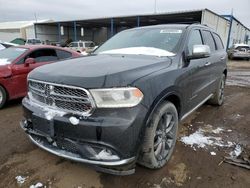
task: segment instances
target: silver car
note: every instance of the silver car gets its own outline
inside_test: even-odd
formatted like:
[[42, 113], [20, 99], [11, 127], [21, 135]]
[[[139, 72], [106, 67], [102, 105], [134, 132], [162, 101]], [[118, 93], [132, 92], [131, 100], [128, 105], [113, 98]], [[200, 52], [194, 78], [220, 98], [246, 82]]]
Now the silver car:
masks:
[[236, 59], [234, 58], [246, 59], [250, 60], [250, 46], [246, 44], [234, 44], [233, 47], [228, 50], [228, 55], [229, 59]]

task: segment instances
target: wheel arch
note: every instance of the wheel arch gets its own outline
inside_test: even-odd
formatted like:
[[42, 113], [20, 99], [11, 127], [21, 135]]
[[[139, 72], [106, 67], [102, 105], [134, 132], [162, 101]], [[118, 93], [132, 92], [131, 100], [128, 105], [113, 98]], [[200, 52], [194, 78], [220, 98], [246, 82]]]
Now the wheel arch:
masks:
[[152, 104], [149, 109], [149, 112], [147, 116], [146, 115], [147, 120], [146, 121], [146, 125], [148, 124], [151, 119], [153, 114], [159, 105], [164, 101], [168, 101], [174, 104], [176, 108], [178, 113], [178, 116], [180, 119], [182, 107], [181, 100], [181, 96], [177, 91], [173, 90], [172, 91], [168, 90], [168, 91], [163, 92], [159, 95], [157, 96], [155, 100]]
[[6, 86], [5, 88], [4, 85], [0, 83], [0, 86], [5, 90], [6, 94], [6, 99], [8, 102], [9, 98], [9, 93], [7, 89], [6, 90]]

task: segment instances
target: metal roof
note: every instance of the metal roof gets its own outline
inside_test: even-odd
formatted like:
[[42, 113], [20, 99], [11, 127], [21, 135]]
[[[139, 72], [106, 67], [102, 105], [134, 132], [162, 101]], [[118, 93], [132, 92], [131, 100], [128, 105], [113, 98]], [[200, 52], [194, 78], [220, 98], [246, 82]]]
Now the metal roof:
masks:
[[34, 21], [36, 20], [28, 21], [20, 21], [4, 22], [0, 22], [0, 30], [3, 29], [20, 29], [26, 27], [28, 27], [34, 25], [34, 23], [45, 23], [45, 22], [47, 23], [52, 20], [50, 20], [46, 19], [48, 20], [42, 20]]

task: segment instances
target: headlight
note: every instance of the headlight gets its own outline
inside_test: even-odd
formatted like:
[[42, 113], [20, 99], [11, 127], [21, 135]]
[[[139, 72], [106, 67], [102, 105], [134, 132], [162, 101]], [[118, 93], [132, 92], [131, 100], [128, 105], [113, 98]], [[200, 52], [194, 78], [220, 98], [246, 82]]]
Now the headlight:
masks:
[[96, 106], [100, 108], [116, 108], [129, 107], [133, 107], [139, 104], [141, 101], [143, 97], [143, 93], [138, 89], [133, 87], [128, 87], [126, 88], [120, 88], [100, 89], [91, 89], [90, 91], [96, 103]]

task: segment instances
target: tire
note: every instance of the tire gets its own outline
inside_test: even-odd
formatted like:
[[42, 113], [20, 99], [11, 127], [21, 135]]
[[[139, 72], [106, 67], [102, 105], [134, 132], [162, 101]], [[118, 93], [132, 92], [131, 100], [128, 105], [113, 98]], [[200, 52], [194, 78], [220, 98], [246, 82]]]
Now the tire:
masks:
[[213, 105], [221, 106], [223, 104], [224, 100], [224, 90], [225, 86], [226, 78], [225, 74], [223, 74], [217, 87], [217, 89], [212, 99], [211, 98], [208, 102]]
[[5, 104], [7, 100], [7, 94], [5, 89], [1, 86], [0, 87], [0, 109], [3, 108], [3, 107]]
[[157, 169], [163, 167], [169, 160], [173, 152], [176, 141], [178, 129], [178, 113], [174, 104], [168, 101], [164, 101], [153, 113], [152, 118], [150, 122], [147, 126], [145, 132], [144, 140], [141, 151], [139, 156], [138, 163], [148, 168], [153, 169]]

